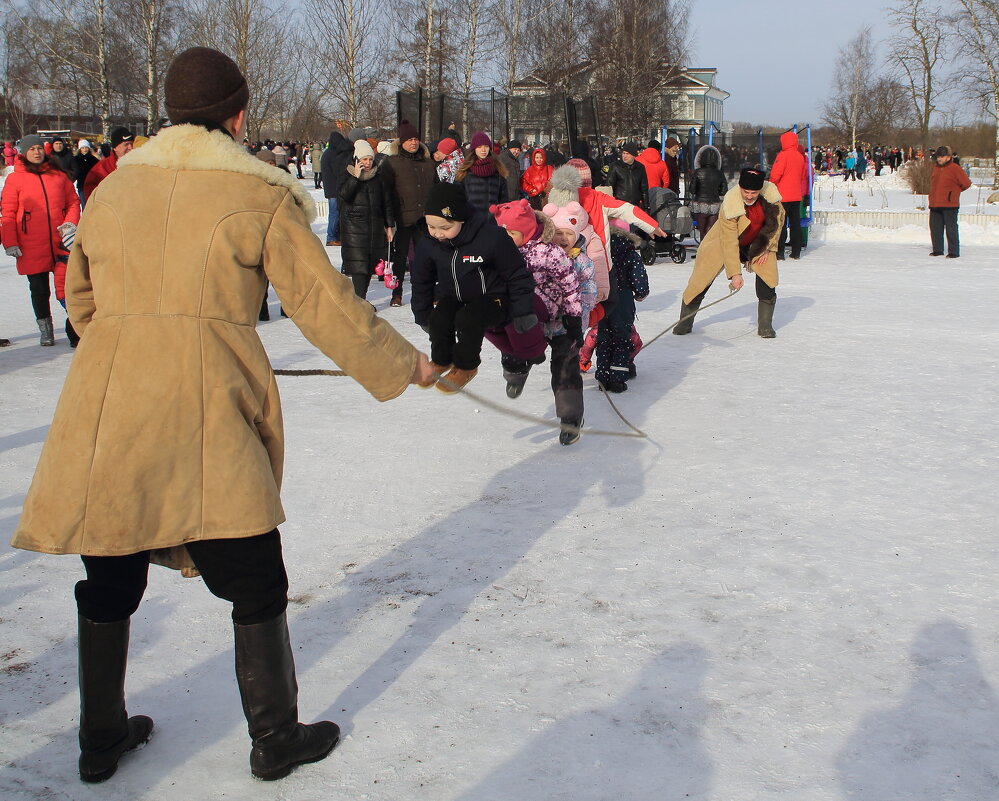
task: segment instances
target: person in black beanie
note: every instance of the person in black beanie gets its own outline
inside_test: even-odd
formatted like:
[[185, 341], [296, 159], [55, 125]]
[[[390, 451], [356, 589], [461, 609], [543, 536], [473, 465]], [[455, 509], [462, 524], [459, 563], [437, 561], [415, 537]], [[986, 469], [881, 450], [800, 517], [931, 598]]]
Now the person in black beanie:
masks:
[[784, 216], [781, 196], [775, 185], [765, 180], [765, 174], [756, 168], [742, 169], [738, 185], [727, 192], [722, 200], [718, 218], [699, 245], [695, 266], [683, 294], [680, 320], [673, 330], [673, 334], [682, 335], [691, 333], [694, 317], [714, 279], [724, 269], [730, 281], [731, 288], [737, 290], [743, 286], [742, 265], [756, 274], [756, 292], [758, 299], [758, 335], [764, 338], [776, 337], [772, 324], [778, 282], [777, 247]]
[[119, 159], [131, 151], [134, 145], [135, 136], [130, 130], [124, 127], [118, 127], [111, 131], [110, 140], [110, 151], [101, 161], [88, 172], [83, 188], [83, 199], [85, 203], [98, 185], [102, 181], [117, 168], [117, 163]]
[[280, 399], [272, 368], [254, 326], [268, 280], [304, 336], [378, 400], [394, 399], [412, 383], [428, 386], [434, 380], [429, 360], [355, 295], [351, 282], [332, 267], [323, 244], [310, 229], [316, 205], [296, 177], [260, 161], [242, 148], [250, 93], [237, 64], [219, 51], [198, 47], [183, 52], [172, 61], [164, 81], [165, 106], [173, 125], [127, 156], [93, 194], [70, 252], [66, 278], [67, 307], [80, 339], [13, 541], [12, 546], [41, 553], [80, 554], [86, 576], [76, 584], [80, 686], [79, 776], [86, 783], [104, 782], [116, 772], [120, 758], [149, 739], [154, 722], [145, 715], [128, 716], [124, 692], [131, 618], [141, 603], [152, 562], [200, 576], [211, 593], [231, 604], [236, 683], [251, 741], [249, 764], [252, 775], [263, 780], [281, 779], [297, 766], [324, 759], [340, 741], [335, 722], [299, 723], [296, 671], [287, 618], [288, 583], [278, 526], [286, 520], [281, 502], [284, 441]]
[[74, 172], [73, 155], [72, 151], [67, 148], [65, 141], [61, 138], [57, 137], [52, 142], [52, 155], [72, 182], [76, 177]]
[[648, 201], [648, 178], [645, 165], [638, 161], [639, 149], [637, 143], [630, 142], [622, 145], [621, 159], [610, 166], [607, 176], [607, 183], [612, 189], [614, 197], [647, 211]]
[[454, 393], [474, 378], [481, 360], [481, 348], [486, 330], [502, 327], [511, 321], [518, 333], [525, 333], [539, 323], [534, 311], [534, 280], [518, 248], [505, 230], [499, 227], [489, 212], [471, 207], [461, 184], [440, 183], [433, 186], [426, 200], [422, 229], [424, 233], [417, 245], [411, 276], [413, 290], [411, 304], [415, 320], [430, 336], [432, 368], [446, 380], [436, 386], [444, 393]]

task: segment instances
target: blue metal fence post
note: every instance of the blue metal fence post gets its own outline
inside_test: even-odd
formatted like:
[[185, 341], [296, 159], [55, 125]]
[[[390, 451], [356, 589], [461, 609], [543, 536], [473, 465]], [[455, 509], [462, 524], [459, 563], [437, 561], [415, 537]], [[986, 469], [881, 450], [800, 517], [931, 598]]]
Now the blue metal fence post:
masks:
[[806, 150], [806, 159], [808, 167], [809, 181], [809, 205], [807, 221], [809, 226], [814, 218], [814, 173], [812, 153], [811, 127], [809, 123], [806, 126], [806, 139], [807, 143]]

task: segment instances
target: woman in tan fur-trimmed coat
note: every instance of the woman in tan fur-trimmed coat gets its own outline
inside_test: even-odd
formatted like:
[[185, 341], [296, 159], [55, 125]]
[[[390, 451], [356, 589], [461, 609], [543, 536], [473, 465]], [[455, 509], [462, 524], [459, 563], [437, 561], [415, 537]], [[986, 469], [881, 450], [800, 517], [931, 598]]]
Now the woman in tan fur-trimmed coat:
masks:
[[354, 295], [352, 284], [335, 270], [309, 225], [317, 210], [296, 179], [246, 153], [241, 146], [249, 95], [245, 79], [230, 58], [210, 48], [191, 48], [173, 60], [164, 82], [166, 106], [173, 125], [124, 158], [90, 197], [71, 252], [66, 281], [68, 313], [81, 338], [13, 540], [15, 547], [55, 554], [80, 553], [87, 576], [75, 586], [79, 626], [80, 778], [101, 783], [115, 773], [120, 757], [148, 740], [154, 724], [146, 715], [127, 716], [124, 692], [130, 618], [141, 601], [151, 560], [197, 570], [212, 593], [232, 604], [236, 679], [252, 743], [251, 774], [263, 780], [280, 779], [298, 765], [323, 759], [339, 741], [335, 722], [298, 723], [296, 675], [286, 616], [288, 584], [277, 526], [285, 519], [280, 497], [284, 445], [280, 404], [274, 373], [254, 327], [268, 280], [291, 318], [309, 340], [380, 401], [395, 398], [411, 383], [433, 383], [428, 360]]
[[750, 272], [756, 272], [756, 292], [758, 299], [758, 335], [764, 338], [775, 338], [772, 322], [778, 281], [776, 252], [784, 217], [780, 194], [775, 185], [766, 181], [763, 172], [753, 169], [744, 169], [740, 176], [739, 185], [729, 190], [723, 198], [718, 219], [698, 247], [695, 266], [682, 297], [680, 320], [673, 329], [673, 334], [682, 335], [691, 333], [694, 317], [714, 279], [724, 269], [734, 290], [743, 287], [742, 269], [744, 263]]

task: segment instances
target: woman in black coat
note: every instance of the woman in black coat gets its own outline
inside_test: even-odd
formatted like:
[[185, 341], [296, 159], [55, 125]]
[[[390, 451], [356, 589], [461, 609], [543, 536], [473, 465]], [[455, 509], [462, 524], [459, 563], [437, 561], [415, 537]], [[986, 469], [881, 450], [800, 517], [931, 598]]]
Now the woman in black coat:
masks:
[[347, 167], [339, 187], [342, 272], [351, 278], [356, 295], [364, 299], [378, 260], [387, 258], [389, 231], [395, 224], [390, 200], [383, 186], [378, 167], [374, 166], [374, 153], [370, 145], [363, 138], [354, 144], [354, 164]]
[[98, 159], [93, 154], [88, 140], [81, 139], [78, 144], [78, 150], [77, 154], [73, 156], [73, 173], [72, 177], [76, 184], [78, 194], [81, 200], [81, 209], [84, 203], [83, 196], [83, 186], [90, 169], [98, 163]]
[[490, 206], [509, 202], [507, 179], [508, 172], [501, 162], [494, 156], [492, 143], [487, 134], [480, 131], [472, 135], [470, 153], [459, 167], [455, 177], [455, 183], [461, 183], [465, 190], [468, 204], [477, 210], [488, 211]]
[[694, 173], [690, 188], [691, 202], [691, 210], [697, 225], [700, 240], [703, 239], [718, 218], [722, 199], [728, 190], [728, 185], [724, 174], [720, 168], [720, 154], [714, 146], [706, 145], [698, 149], [694, 162]]

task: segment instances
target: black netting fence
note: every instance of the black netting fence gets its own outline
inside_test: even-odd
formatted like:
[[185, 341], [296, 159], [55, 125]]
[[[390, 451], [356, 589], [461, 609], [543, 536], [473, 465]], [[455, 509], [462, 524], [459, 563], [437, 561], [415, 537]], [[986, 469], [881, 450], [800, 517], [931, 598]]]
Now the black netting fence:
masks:
[[403, 121], [408, 121], [417, 127], [421, 134], [421, 139], [426, 140], [426, 116], [424, 112], [424, 98], [422, 88], [414, 91], [396, 91], [396, 125], [400, 125]]
[[473, 91], [468, 96], [443, 94], [435, 97], [429, 103], [430, 112], [428, 137], [443, 136], [452, 123], [465, 141], [470, 140], [472, 134], [477, 131], [484, 131], [495, 141], [502, 141], [509, 138], [509, 128], [507, 95], [492, 89]]
[[453, 124], [459, 138], [467, 142], [475, 131], [486, 131], [496, 142], [509, 138], [509, 105], [507, 96], [493, 89], [473, 91], [467, 98], [463, 95], [443, 94], [429, 97], [420, 90], [397, 92], [397, 124], [406, 119], [418, 126], [423, 141], [430, 142], [453, 133], [448, 127]]
[[444, 94], [428, 97], [419, 90], [397, 92], [397, 124], [407, 119], [419, 128], [423, 140], [430, 142], [448, 135], [451, 124], [466, 143], [475, 131], [486, 131], [494, 141], [501, 142], [515, 139], [527, 146], [541, 146], [552, 143], [567, 150], [579, 142], [587, 142], [592, 153], [598, 152], [601, 140], [596, 104], [593, 97], [575, 99], [559, 94], [524, 96], [510, 96], [493, 89], [473, 91], [467, 98], [462, 95]]
[[602, 144], [596, 102], [594, 97], [591, 96], [579, 99], [567, 98], [566, 105], [568, 138], [572, 154], [578, 154], [576, 143], [585, 142], [589, 147], [589, 153], [594, 154], [599, 153]]
[[558, 95], [546, 95], [518, 96], [509, 97], [509, 110], [511, 138], [518, 140], [526, 147], [539, 147], [552, 142], [557, 145], [567, 140], [566, 107], [564, 96]]

